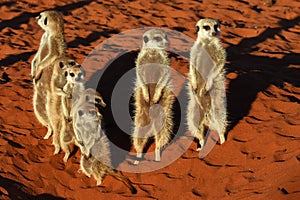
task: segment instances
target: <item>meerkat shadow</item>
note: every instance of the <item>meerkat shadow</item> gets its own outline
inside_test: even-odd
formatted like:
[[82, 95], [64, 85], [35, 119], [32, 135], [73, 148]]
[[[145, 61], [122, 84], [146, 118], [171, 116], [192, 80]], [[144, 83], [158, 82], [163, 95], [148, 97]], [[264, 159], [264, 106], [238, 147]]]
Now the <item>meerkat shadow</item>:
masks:
[[[130, 118], [129, 110], [131, 106], [130, 98], [131, 92], [135, 78], [134, 76], [128, 78], [121, 86], [117, 84], [127, 72], [135, 68], [135, 62], [138, 52], [132, 51], [133, 52], [128, 52], [121, 55], [111, 62], [106, 65], [103, 69], [96, 71], [86, 83], [86, 88], [94, 88], [102, 95], [104, 102], [108, 105], [104, 108], [100, 108], [100, 111], [103, 116], [103, 120], [104, 128], [106, 134], [110, 142], [111, 155], [113, 167], [117, 167], [120, 163], [124, 161], [127, 155], [131, 148], [131, 143], [132, 119], [127, 119]], [[127, 109], [128, 115], [124, 114], [124, 109]]]

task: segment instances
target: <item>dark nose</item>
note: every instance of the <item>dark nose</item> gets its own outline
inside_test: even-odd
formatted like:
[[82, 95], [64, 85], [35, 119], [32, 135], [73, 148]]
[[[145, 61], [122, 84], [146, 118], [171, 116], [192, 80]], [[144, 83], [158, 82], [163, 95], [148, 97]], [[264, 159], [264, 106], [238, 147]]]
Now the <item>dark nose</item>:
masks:
[[76, 79], [75, 77], [75, 81], [81, 81], [81, 77], [79, 75]]
[[212, 32], [212, 35], [215, 36], [216, 36], [216, 32]]

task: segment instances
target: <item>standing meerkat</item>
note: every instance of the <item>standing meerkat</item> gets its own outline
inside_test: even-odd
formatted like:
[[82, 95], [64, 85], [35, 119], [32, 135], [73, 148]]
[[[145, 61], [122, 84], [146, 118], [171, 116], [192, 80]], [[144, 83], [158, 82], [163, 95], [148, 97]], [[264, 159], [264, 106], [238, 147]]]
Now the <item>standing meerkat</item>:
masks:
[[225, 140], [224, 134], [226, 129], [227, 122], [226, 117], [226, 105], [225, 82], [225, 71], [224, 67], [226, 60], [226, 52], [219, 40], [218, 37], [220, 33], [220, 25], [217, 19], [202, 19], [197, 22], [196, 27], [198, 34], [197, 39], [190, 51], [190, 65], [188, 78], [189, 80], [188, 87], [189, 99], [187, 115], [187, 122], [188, 128], [195, 136], [199, 141], [200, 147], [196, 150], [201, 150], [204, 145], [204, 129], [207, 128], [217, 131], [220, 137], [220, 144], [222, 144]]
[[[68, 123], [65, 119], [64, 114], [62, 108], [62, 100], [67, 94], [63, 91], [63, 87], [65, 86], [67, 82], [66, 77], [64, 73], [67, 68], [81, 68], [81, 66], [74, 60], [66, 56], [63, 56], [56, 59], [51, 66], [46, 67], [39, 72], [38, 77], [48, 76], [51, 77], [50, 84], [50, 89], [46, 93], [46, 110], [49, 121], [52, 128], [53, 136], [53, 141], [52, 143], [55, 147], [55, 155], [60, 151], [60, 136], [61, 128], [65, 126], [64, 123]], [[36, 84], [40, 84], [40, 80], [38, 79]], [[46, 73], [50, 70], [50, 74]], [[48, 137], [52, 136], [50, 134]]]
[[[79, 136], [82, 135], [81, 131], [83, 131], [84, 123], [85, 123], [80, 116], [77, 111], [79, 107], [87, 103], [91, 104], [92, 105], [99, 105], [103, 107], [103, 108], [106, 107], [106, 103], [104, 101], [102, 97], [98, 92], [91, 88], [88, 88], [83, 91], [78, 99], [74, 102], [70, 113], [72, 118], [72, 120], [75, 136], [77, 143], [82, 144], [83, 142], [82, 138]], [[87, 155], [89, 155], [88, 149], [84, 148], [84, 146], [80, 145], [82, 146], [78, 146], [82, 149], [80, 150]]]
[[[85, 89], [83, 81], [84, 80], [85, 74], [84, 70], [79, 66], [80, 67], [76, 67], [66, 68], [64, 72], [65, 77], [67, 82], [66, 83], [63, 88], [63, 91], [61, 92], [64, 97], [62, 99], [62, 106], [63, 112], [67, 121], [71, 121], [72, 120], [70, 114], [73, 104], [80, 96], [81, 94]], [[59, 91], [58, 94], [60, 93]]]
[[66, 153], [63, 159], [66, 163], [70, 155], [70, 151], [69, 144], [74, 143], [80, 147], [80, 146], [76, 139], [72, 121], [70, 114], [73, 104], [79, 97], [84, 90], [84, 85], [83, 81], [85, 76], [85, 73], [80, 64], [76, 64], [76, 65], [69, 67], [64, 68], [64, 74], [66, 81], [66, 83], [61, 91], [57, 91], [57, 95], [61, 95], [61, 108], [63, 115], [60, 129], [59, 134], [59, 140], [61, 149]]
[[160, 29], [151, 29], [144, 33], [143, 38], [143, 45], [136, 61], [136, 75], [135, 92], [134, 96], [135, 102], [134, 130], [132, 136], [133, 144], [137, 153], [137, 160], [133, 163], [137, 165], [142, 156], [143, 149], [150, 136], [155, 136], [155, 160], [160, 162], [160, 151], [169, 141], [173, 125], [172, 116], [172, 108], [175, 97], [171, 90], [172, 87], [170, 79], [170, 61], [164, 47], [168, 44], [166, 33]]
[[41, 38], [40, 45], [38, 50], [32, 61], [31, 66], [31, 74], [34, 79], [37, 72], [45, 67], [49, 66], [56, 58], [65, 54], [66, 48], [66, 43], [64, 37], [64, 23], [62, 15], [59, 12], [52, 10], [39, 13], [41, 14], [36, 18], [37, 22], [41, 28], [45, 31]]
[[[45, 32], [42, 36], [39, 48], [35, 56], [32, 61], [31, 66], [31, 75], [33, 78], [34, 87], [33, 102], [33, 106], [35, 115], [40, 123], [48, 128], [48, 132], [44, 137], [44, 139], [48, 139], [52, 133], [52, 129], [46, 110], [47, 98], [46, 100], [47, 93], [50, 89], [50, 81], [53, 68], [53, 61], [60, 56], [65, 54], [66, 45], [63, 34], [64, 30], [63, 25], [63, 20], [61, 14], [55, 11], [44, 11], [36, 18], [38, 23]], [[36, 77], [36, 73], [38, 72], [40, 68], [44, 68], [49, 67], [45, 70], [44, 77]], [[38, 78], [40, 82], [39, 85], [35, 83]], [[42, 74], [39, 72], [39, 76]]]
[[74, 121], [77, 120], [78, 136], [82, 142], [81, 144], [83, 147], [81, 148], [82, 152], [80, 163], [80, 167], [79, 172], [83, 172], [85, 174], [89, 177], [93, 176], [96, 180], [99, 186], [102, 182], [103, 178], [108, 175], [112, 176], [118, 180], [122, 181], [131, 191], [133, 193], [137, 192], [128, 178], [120, 174], [115, 170], [111, 168], [111, 154], [109, 145], [109, 141], [102, 128], [101, 129], [102, 116], [99, 112], [95, 104], [91, 103], [87, 101], [79, 104], [73, 111], [73, 112], [77, 117], [74, 116]]

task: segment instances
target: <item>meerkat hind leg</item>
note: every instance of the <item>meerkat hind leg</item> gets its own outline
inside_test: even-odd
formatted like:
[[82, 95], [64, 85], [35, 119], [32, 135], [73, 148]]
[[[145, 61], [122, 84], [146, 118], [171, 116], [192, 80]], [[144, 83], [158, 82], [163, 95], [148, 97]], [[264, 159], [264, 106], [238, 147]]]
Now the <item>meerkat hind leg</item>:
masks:
[[145, 145], [147, 142], [148, 138], [134, 138], [134, 142], [133, 140], [134, 146], [135, 148], [137, 153], [136, 154], [136, 159], [134, 163], [134, 165], [138, 165], [142, 157], [142, 153]]
[[166, 130], [163, 130], [158, 134], [155, 136], [156, 149], [155, 147], [155, 161], [160, 161], [161, 159], [161, 148], [162, 148], [168, 143], [169, 139], [169, 135], [168, 130], [164, 129]]
[[45, 139], [49, 139], [51, 136], [53, 131], [50, 125], [47, 126], [48, 128], [47, 134], [42, 138]]

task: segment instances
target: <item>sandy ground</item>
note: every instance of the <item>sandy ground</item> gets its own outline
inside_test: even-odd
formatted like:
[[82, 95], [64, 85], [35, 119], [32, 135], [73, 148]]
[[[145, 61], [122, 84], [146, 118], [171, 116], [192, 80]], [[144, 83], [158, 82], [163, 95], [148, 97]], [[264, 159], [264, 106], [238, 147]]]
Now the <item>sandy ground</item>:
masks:
[[[250, 1], [239, 1], [227, 0], [221, 1], [205, 0], [201, 1], [167, 0], [142, 2], [131, 0], [118, 1], [114, 0], [104, 1], [61, 1], [33, 0], [9, 1], [5, 0], [0, 2], [0, 39], [1, 43], [0, 64], [0, 159], [0, 199], [162, 199], [300, 199], [300, 47], [300, 2], [296, 0], [279, 0], [272, 6], [266, 5], [264, 0]], [[209, 17], [220, 19], [222, 32], [220, 38], [227, 50], [227, 98], [230, 124], [226, 143], [214, 146], [213, 150], [203, 159], [199, 159], [196, 150], [196, 143], [192, 142], [183, 155], [164, 168], [146, 173], [135, 173], [123, 172], [134, 184], [138, 192], [134, 195], [120, 182], [108, 176], [101, 186], [97, 187], [95, 181], [78, 173], [80, 152], [75, 149], [67, 164], [62, 162], [63, 154], [53, 155], [54, 150], [50, 140], [42, 140], [47, 131], [35, 118], [32, 105], [33, 89], [30, 76], [30, 64], [39, 45], [40, 38], [43, 32], [33, 17], [45, 9], [56, 9], [62, 12], [65, 20], [65, 34], [68, 45], [68, 53], [76, 57], [79, 63], [83, 63], [86, 57], [97, 45], [118, 34], [131, 29], [149, 27], [162, 27], [178, 31], [196, 40], [195, 24], [200, 18]], [[133, 67], [136, 51], [127, 53], [109, 66], [110, 71], [100, 87], [105, 100], [109, 101], [112, 88], [111, 82], [117, 81], [124, 73]], [[110, 139], [119, 146], [133, 152], [127, 136], [118, 131], [114, 124], [109, 122], [110, 112], [104, 110], [104, 115], [107, 119], [107, 133]], [[85, 65], [87, 72], [87, 84], [92, 83], [93, 78], [97, 78], [97, 73], [108, 61], [116, 56], [112, 49], [100, 56], [96, 64]], [[172, 55], [172, 67], [184, 75], [188, 69], [188, 61], [178, 55]], [[129, 40], [120, 40], [122, 46], [133, 50], [137, 45]], [[188, 48], [182, 42], [182, 52], [188, 52]], [[124, 155], [124, 163], [119, 163], [120, 168], [126, 164]], [[155, 147], [151, 144], [149, 152]]]

